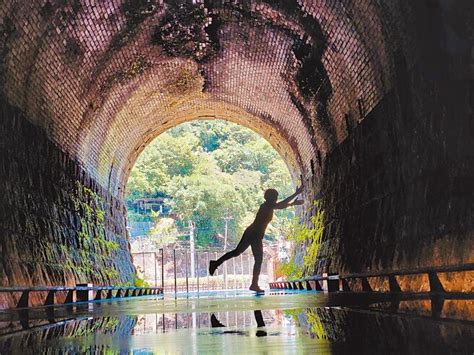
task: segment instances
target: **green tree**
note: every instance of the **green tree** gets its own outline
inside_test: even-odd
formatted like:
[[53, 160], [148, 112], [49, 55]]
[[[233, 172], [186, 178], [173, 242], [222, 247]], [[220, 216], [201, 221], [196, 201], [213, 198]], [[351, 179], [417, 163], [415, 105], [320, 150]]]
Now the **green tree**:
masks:
[[161, 248], [169, 244], [176, 242], [178, 235], [178, 230], [174, 219], [170, 218], [160, 218], [157, 213], [152, 212], [154, 219], [154, 224], [153, 228], [149, 231], [150, 238], [152, 242], [156, 248]]
[[[167, 197], [167, 203], [179, 218], [177, 222], [182, 227], [187, 227], [190, 220], [197, 226], [195, 232], [198, 245], [221, 244], [222, 240], [216, 237], [224, 231], [223, 217], [230, 214], [233, 218], [229, 224], [229, 242], [238, 242], [243, 231], [252, 221], [259, 206], [263, 201], [263, 193], [266, 188], [277, 188], [282, 199], [293, 191], [288, 171], [285, 164], [269, 143], [249, 129], [224, 121], [214, 120], [212, 121], [195, 121], [178, 126], [162, 134], [145, 149], [138, 159], [131, 173], [127, 188], [129, 201], [141, 197]], [[290, 209], [277, 212], [268, 232], [269, 237], [278, 237], [285, 233], [285, 227], [293, 218], [293, 213]]]
[[153, 195], [156, 191], [154, 186], [147, 178], [146, 174], [142, 170], [138, 169], [133, 169], [130, 174], [127, 187], [129, 193], [128, 196], [129, 199], [134, 199], [142, 197], [149, 196]]
[[227, 211], [231, 211], [235, 219], [240, 219], [245, 212], [245, 205], [239, 193], [233, 185], [231, 176], [222, 173], [217, 175], [205, 175], [197, 174], [173, 179], [168, 186], [169, 204], [174, 212], [177, 213], [183, 225], [187, 225], [189, 221], [193, 221], [196, 226], [196, 233], [198, 245], [216, 244], [215, 236], [223, 231], [223, 224], [222, 219]]

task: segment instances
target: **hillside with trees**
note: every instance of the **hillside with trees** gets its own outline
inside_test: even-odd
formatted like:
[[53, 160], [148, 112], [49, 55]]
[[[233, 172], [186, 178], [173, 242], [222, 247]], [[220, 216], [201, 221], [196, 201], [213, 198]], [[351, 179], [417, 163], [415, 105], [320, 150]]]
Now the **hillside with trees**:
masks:
[[[178, 239], [186, 239], [186, 230], [191, 220], [195, 227], [196, 244], [200, 247], [223, 246], [224, 217], [228, 217], [229, 245], [237, 243], [243, 231], [252, 221], [259, 206], [263, 201], [263, 191], [268, 188], [276, 188], [282, 198], [292, 193], [293, 188], [288, 170], [282, 159], [269, 143], [257, 134], [247, 128], [221, 120], [195, 121], [183, 124], [165, 132], [147, 146], [138, 159], [131, 173], [127, 187], [128, 222], [152, 220], [154, 224], [148, 235], [159, 244], [166, 244]], [[292, 209], [277, 212], [267, 231], [266, 240], [273, 240], [285, 234], [295, 214]], [[138, 213], [132, 208], [133, 202], [141, 198], [162, 198], [170, 213], [169, 218], [152, 211], [146, 214]]]

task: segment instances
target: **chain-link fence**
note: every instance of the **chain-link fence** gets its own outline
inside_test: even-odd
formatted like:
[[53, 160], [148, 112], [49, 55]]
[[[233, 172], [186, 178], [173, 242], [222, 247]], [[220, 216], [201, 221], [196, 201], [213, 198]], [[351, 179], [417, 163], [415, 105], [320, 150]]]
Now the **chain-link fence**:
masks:
[[[163, 286], [164, 293], [238, 289], [247, 289], [251, 282], [254, 259], [250, 249], [235, 258], [230, 259], [218, 268], [213, 276], [209, 276], [209, 260], [215, 260], [225, 253], [221, 250], [197, 250], [192, 254], [189, 249], [177, 248], [165, 248], [154, 251], [138, 252], [132, 253], [134, 263], [138, 276], [153, 286]], [[273, 281], [276, 264], [276, 247], [265, 247], [264, 259], [261, 272], [259, 284], [263, 287], [272, 279]]]

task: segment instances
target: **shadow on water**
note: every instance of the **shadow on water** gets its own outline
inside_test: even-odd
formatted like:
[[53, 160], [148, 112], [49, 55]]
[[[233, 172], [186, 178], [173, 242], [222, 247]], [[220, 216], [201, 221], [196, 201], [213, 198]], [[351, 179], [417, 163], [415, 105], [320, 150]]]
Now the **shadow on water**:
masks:
[[[334, 299], [313, 293], [302, 295], [281, 295], [258, 297], [239, 297], [228, 299], [186, 300], [181, 303], [169, 300], [143, 299], [128, 303], [112, 302], [105, 304], [83, 305], [68, 314], [64, 309], [50, 310], [44, 314], [31, 314], [27, 328], [21, 328], [20, 318], [15, 318], [16, 325], [9, 328], [7, 316], [0, 317], [1, 330], [4, 334], [0, 336], [0, 353], [44, 353], [82, 353], [99, 352], [118, 353], [132, 351], [143, 353], [165, 352], [198, 353], [237, 353], [280, 352], [284, 349], [294, 353], [355, 353], [473, 353], [474, 324], [471, 320], [456, 321], [411, 313], [390, 312], [386, 309], [361, 306], [334, 305]], [[298, 304], [310, 304], [314, 306], [295, 307]]]

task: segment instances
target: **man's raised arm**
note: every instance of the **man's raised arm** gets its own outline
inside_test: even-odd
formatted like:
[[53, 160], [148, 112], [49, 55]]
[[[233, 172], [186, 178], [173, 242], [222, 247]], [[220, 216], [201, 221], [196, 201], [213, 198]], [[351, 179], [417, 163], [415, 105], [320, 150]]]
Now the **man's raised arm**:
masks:
[[300, 194], [302, 192], [303, 188], [302, 184], [301, 186], [296, 189], [295, 193], [289, 196], [285, 199], [275, 204], [274, 209], [284, 209], [290, 206], [297, 204], [301, 204], [303, 202], [300, 200], [296, 200], [299, 202], [295, 203], [291, 203], [292, 200], [296, 198], [296, 196]]

